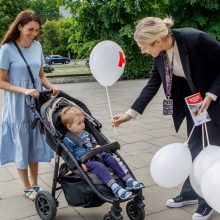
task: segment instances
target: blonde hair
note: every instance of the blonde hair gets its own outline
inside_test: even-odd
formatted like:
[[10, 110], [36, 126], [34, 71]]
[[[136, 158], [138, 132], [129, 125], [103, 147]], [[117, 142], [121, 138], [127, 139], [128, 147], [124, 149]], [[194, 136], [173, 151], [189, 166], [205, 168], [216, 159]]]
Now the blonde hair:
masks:
[[78, 117], [84, 117], [84, 113], [77, 108], [73, 106], [66, 106], [68, 107], [64, 107], [61, 112], [61, 122], [66, 126], [68, 125], [66, 124], [71, 124], [73, 123], [75, 118]]
[[155, 17], [147, 17], [143, 19], [142, 19], [136, 27], [136, 29], [134, 33], [134, 38], [136, 42], [141, 43], [145, 43], [150, 44], [154, 43], [156, 39], [161, 38], [165, 38], [169, 36], [171, 32], [171, 28], [174, 23], [172, 19], [173, 18], [166, 18], [162, 20], [162, 19]]

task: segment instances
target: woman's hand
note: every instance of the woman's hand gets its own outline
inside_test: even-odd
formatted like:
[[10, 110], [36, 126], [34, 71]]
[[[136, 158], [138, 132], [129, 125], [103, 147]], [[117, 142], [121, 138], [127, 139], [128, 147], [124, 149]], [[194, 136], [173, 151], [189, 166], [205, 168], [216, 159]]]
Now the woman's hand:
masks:
[[38, 98], [40, 94], [38, 90], [34, 89], [24, 89], [23, 92], [25, 95], [29, 95], [33, 97], [34, 98]]
[[60, 92], [60, 88], [57, 87], [53, 85], [52, 84], [53, 94], [56, 94]]
[[83, 168], [84, 172], [88, 172], [88, 169], [85, 164], [81, 164], [82, 168]]
[[211, 103], [212, 99], [211, 97], [207, 96], [206, 96], [203, 102], [202, 106], [200, 110], [202, 112], [205, 108], [207, 110], [209, 107]]
[[113, 117], [112, 122], [112, 126], [115, 127], [119, 127], [119, 125], [130, 120], [131, 120], [132, 117], [130, 115], [126, 114], [120, 114], [122, 115], [117, 115]]

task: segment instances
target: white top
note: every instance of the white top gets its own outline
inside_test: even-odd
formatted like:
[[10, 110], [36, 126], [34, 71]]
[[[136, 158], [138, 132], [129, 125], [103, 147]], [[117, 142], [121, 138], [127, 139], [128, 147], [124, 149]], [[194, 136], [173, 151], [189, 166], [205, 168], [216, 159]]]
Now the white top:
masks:
[[170, 65], [172, 60], [173, 52], [174, 51], [173, 69], [173, 74], [180, 77], [185, 77], [184, 71], [182, 65], [180, 58], [179, 52], [176, 42], [175, 42], [173, 47], [167, 50], [166, 51], [168, 59], [169, 66]]

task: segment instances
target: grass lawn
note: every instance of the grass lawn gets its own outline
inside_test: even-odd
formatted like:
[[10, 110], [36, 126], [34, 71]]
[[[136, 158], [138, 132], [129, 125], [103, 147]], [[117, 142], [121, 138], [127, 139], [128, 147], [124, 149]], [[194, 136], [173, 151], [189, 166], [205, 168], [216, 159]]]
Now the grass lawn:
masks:
[[51, 73], [46, 73], [46, 75], [60, 75], [77, 74], [88, 74], [92, 72], [85, 66], [87, 65], [75, 65], [67, 64], [69, 65], [61, 64], [59, 65], [51, 65], [54, 69], [55, 70]]

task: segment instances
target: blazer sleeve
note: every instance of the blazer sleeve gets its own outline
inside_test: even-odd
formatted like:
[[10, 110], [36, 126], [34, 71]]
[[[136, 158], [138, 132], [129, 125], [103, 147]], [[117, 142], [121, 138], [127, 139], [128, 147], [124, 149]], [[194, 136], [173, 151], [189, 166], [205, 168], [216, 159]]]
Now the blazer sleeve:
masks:
[[209, 59], [206, 61], [210, 63], [210, 65], [215, 66], [216, 70], [216, 74], [215, 78], [210, 86], [208, 91], [206, 92], [209, 92], [219, 97], [220, 97], [220, 42], [219, 42], [207, 34], [203, 32], [201, 32], [199, 38], [198, 37], [199, 47], [199, 51], [200, 49], [202, 53], [206, 54], [206, 57]]
[[156, 59], [154, 59], [153, 66], [149, 80], [145, 87], [143, 89], [138, 97], [132, 105], [131, 108], [141, 114], [143, 113], [146, 107], [152, 99], [155, 96], [159, 89], [162, 81], [159, 73], [157, 69], [156, 63]]

